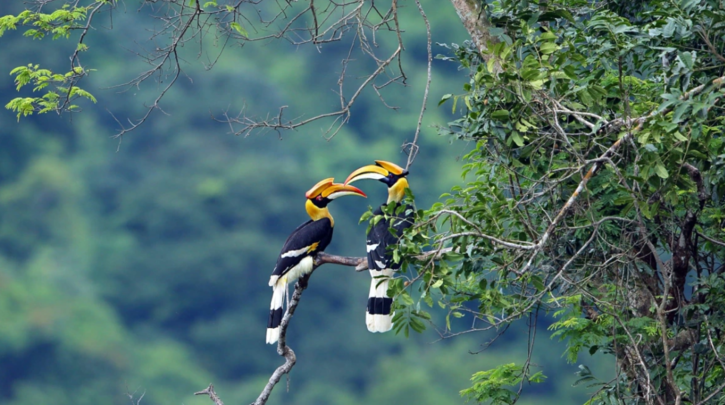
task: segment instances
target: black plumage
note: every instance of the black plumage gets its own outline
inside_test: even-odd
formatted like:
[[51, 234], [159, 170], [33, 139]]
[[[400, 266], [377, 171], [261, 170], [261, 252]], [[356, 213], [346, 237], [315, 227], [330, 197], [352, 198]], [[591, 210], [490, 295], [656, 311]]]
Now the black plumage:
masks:
[[[275, 267], [271, 276], [284, 277], [292, 269], [299, 265], [306, 257], [314, 257], [315, 254], [324, 250], [329, 244], [332, 238], [334, 229], [331, 222], [327, 217], [316, 221], [310, 220], [297, 227], [290, 235], [285, 242], [279, 256]], [[281, 323], [284, 312], [280, 302], [280, 305], [270, 309], [267, 328], [273, 330], [278, 328]], [[300, 277], [302, 282], [306, 283], [307, 274], [295, 274], [292, 278], [296, 278]], [[301, 273], [306, 273], [304, 267]]]
[[[329, 244], [332, 238], [334, 228], [331, 222], [327, 217], [316, 221], [310, 220], [302, 224], [292, 232], [285, 242], [279, 256], [275, 267], [271, 276], [281, 276], [285, 274], [307, 256], [313, 255], [324, 250]], [[299, 251], [302, 249], [306, 249], [304, 253], [297, 255], [290, 255], [291, 252]], [[314, 245], [314, 249], [307, 250]]]
[[270, 284], [274, 289], [273, 297], [268, 320], [267, 331], [267, 343], [277, 342], [279, 329], [284, 313], [283, 308], [283, 301], [288, 283], [300, 278], [300, 282], [305, 283], [314, 265], [313, 262], [315, 254], [324, 250], [330, 243], [333, 233], [333, 222], [328, 218], [323, 218], [316, 220], [310, 220], [297, 227], [290, 235], [285, 242], [279, 256], [275, 267], [271, 275]]
[[332, 177], [319, 182], [306, 193], [305, 208], [311, 219], [296, 228], [286, 240], [279, 255], [268, 284], [273, 290], [267, 329], [266, 342], [271, 344], [278, 341], [280, 334], [280, 327], [284, 313], [283, 309], [287, 290], [287, 285], [299, 279], [301, 283], [306, 284], [310, 274], [314, 268], [314, 259], [316, 254], [323, 251], [331, 242], [333, 234], [334, 221], [328, 210], [327, 205], [334, 199], [347, 195], [356, 195], [365, 197], [364, 193], [355, 187], [348, 185], [334, 183]]
[[[368, 258], [368, 268], [371, 270], [391, 269], [396, 270], [400, 268], [401, 262], [394, 263], [392, 251], [388, 247], [396, 245], [404, 230], [413, 224], [413, 211], [407, 204], [401, 209], [399, 203], [393, 202], [395, 207], [393, 212], [398, 214], [384, 218], [377, 222], [370, 230], [367, 235], [366, 243], [368, 247], [367, 260]], [[383, 210], [389, 204], [383, 204], [372, 213], [376, 216], [385, 214]], [[374, 246], [372, 250], [369, 249]]]
[[[368, 299], [366, 313], [366, 322], [370, 331], [377, 332], [385, 332], [392, 326], [390, 322], [392, 299], [387, 294], [388, 278], [392, 277], [394, 271], [400, 269], [401, 261], [395, 262], [392, 249], [397, 244], [405, 229], [413, 224], [413, 211], [409, 205], [402, 205], [396, 202], [391, 202], [394, 206], [392, 215], [385, 216], [374, 225], [368, 233], [366, 241], [367, 249], [368, 268], [373, 279], [371, 283], [371, 291]], [[374, 211], [374, 215], [385, 215], [384, 211], [389, 211], [388, 204], [384, 204]], [[382, 314], [383, 318], [377, 318]]]
[[411, 206], [402, 203], [409, 189], [409, 185], [406, 177], [410, 172], [391, 162], [376, 160], [375, 164], [362, 167], [352, 172], [347, 178], [345, 184], [364, 179], [376, 180], [385, 184], [388, 189], [388, 198], [386, 203], [381, 205], [373, 214], [378, 218], [381, 214], [383, 219], [375, 219], [367, 235], [366, 242], [368, 268], [372, 278], [368, 298], [366, 313], [366, 326], [369, 331], [383, 333], [393, 329], [391, 309], [393, 300], [387, 293], [389, 282], [395, 271], [399, 269], [402, 263], [394, 261], [393, 246], [397, 244], [405, 229], [413, 225], [414, 219], [414, 211]]

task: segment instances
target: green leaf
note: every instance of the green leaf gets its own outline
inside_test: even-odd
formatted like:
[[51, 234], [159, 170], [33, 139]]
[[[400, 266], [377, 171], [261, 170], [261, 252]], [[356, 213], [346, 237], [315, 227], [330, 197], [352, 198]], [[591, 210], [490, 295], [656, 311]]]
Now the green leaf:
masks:
[[414, 302], [412, 298], [407, 292], [402, 292], [398, 297], [401, 302], [406, 306], [410, 306], [414, 305]]
[[453, 95], [449, 93], [442, 96], [440, 102], [439, 100], [438, 106], [442, 105], [446, 101], [452, 97]]
[[539, 292], [543, 291], [545, 288], [545, 286], [541, 278], [542, 277], [540, 277], [536, 275], [532, 275], [530, 279], [531, 282], [534, 286]]
[[422, 333], [426, 328], [424, 323], [420, 320], [414, 317], [409, 318], [410, 323], [410, 327], [415, 331], [419, 333]]
[[662, 35], [666, 38], [672, 37], [674, 33], [676, 27], [675, 22], [675, 20], [671, 18], [667, 18], [668, 22], [662, 30]]
[[657, 175], [661, 178], [665, 179], [669, 177], [669, 175], [664, 165], [663, 164], [658, 162], [655, 167], [655, 171]]
[[507, 110], [497, 110], [491, 113], [491, 118], [498, 120], [504, 121], [508, 121], [509, 119], [509, 111]]
[[442, 259], [448, 261], [458, 261], [462, 259], [465, 256], [459, 253], [455, 252], [450, 251], [452, 252], [447, 252], [442, 255]]
[[688, 141], [688, 138], [683, 135], [678, 131], [675, 131], [673, 135], [675, 136], [673, 137], [679, 141], [684, 142]]
[[373, 216], [373, 213], [369, 208], [368, 211], [364, 212], [361, 216], [358, 223], [361, 223], [366, 221]]
[[691, 107], [691, 103], [681, 103], [676, 109], [673, 115], [672, 120], [673, 123], [678, 123], [682, 120], [684, 115], [689, 111]]
[[694, 66], [693, 57], [692, 53], [690, 52], [682, 52], [678, 54], [679, 61], [680, 60], [683, 64], [687, 70], [692, 70]]
[[515, 144], [519, 147], [525, 146], [524, 145], [524, 140], [519, 133], [514, 131], [511, 135], [511, 138]]
[[550, 31], [545, 31], [545, 32], [541, 34], [539, 38], [542, 40], [554, 40], [558, 37], [555, 34]]
[[236, 31], [241, 35], [245, 37], [248, 37], [248, 34], [246, 30], [237, 22], [231, 22], [230, 25], [230, 27]]
[[558, 9], [560, 10], [555, 10], [542, 13], [539, 17], [538, 21], [553, 21], [558, 18], [563, 18], [571, 22], [575, 21], [573, 16], [568, 10], [564, 9]]
[[540, 51], [543, 55], [547, 55], [552, 53], [558, 50], [560, 47], [553, 42], [544, 42], [540, 47]]

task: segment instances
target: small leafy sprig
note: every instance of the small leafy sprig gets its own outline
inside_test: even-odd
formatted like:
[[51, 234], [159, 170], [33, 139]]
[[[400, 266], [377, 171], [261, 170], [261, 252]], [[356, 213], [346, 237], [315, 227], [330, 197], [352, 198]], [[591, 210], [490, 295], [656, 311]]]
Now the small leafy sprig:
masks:
[[27, 116], [36, 113], [40, 114], [52, 111], [58, 111], [63, 103], [68, 99], [68, 105], [64, 108], [70, 111], [74, 111], [80, 108], [71, 102], [78, 98], [84, 98], [96, 103], [96, 98], [90, 93], [72, 84], [78, 77], [87, 75], [87, 71], [79, 67], [65, 74], [55, 73], [48, 69], [42, 69], [37, 65], [30, 64], [26, 66], [15, 67], [10, 74], [15, 76], [16, 89], [19, 91], [27, 85], [33, 85], [33, 92], [39, 92], [51, 87], [53, 90], [47, 90], [42, 96], [34, 97], [16, 97], [6, 104], [5, 108], [17, 113], [18, 120], [23, 116]]

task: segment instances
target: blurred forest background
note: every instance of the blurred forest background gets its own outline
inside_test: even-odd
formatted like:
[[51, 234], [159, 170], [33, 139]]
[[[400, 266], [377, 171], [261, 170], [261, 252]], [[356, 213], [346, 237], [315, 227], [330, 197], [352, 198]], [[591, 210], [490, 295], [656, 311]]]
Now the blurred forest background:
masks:
[[[191, 395], [213, 382], [226, 404], [250, 403], [282, 360], [263, 340], [271, 290], [266, 284], [282, 243], [293, 228], [307, 219], [303, 206], [305, 190], [325, 176], [342, 180], [350, 171], [375, 159], [405, 163], [399, 145], [412, 139], [425, 83], [426, 56], [425, 27], [413, 3], [406, 5], [402, 15], [406, 46], [404, 57], [409, 86], [389, 92], [387, 102], [401, 107], [398, 112], [387, 109], [370, 89], [354, 106], [351, 122], [329, 142], [322, 135], [322, 125], [314, 123], [295, 132], [257, 134], [246, 138], [231, 135], [228, 127], [210, 118], [238, 112], [246, 102], [249, 113], [263, 115], [289, 104], [289, 116], [318, 114], [335, 108], [338, 99], [334, 92], [346, 44], [296, 48], [283, 40], [226, 48], [216, 66], [207, 72], [203, 63], [220, 51], [221, 45], [208, 38], [209, 55], [187, 54], [182, 77], [161, 103], [166, 115], [156, 111], [144, 125], [119, 141], [110, 138], [119, 128], [115, 119], [139, 118], [163, 85], [151, 83], [123, 92], [110, 86], [128, 81], [146, 67], [133, 52], [150, 37], [151, 19], [129, 3], [90, 36], [84, 63], [95, 70], [83, 87], [98, 98], [97, 104], [82, 101], [83, 113], [61, 116], [34, 116], [18, 121], [12, 111], [0, 110], [0, 402], [4, 405], [43, 405], [130, 404], [145, 394], [140, 404], [208, 404], [210, 399]], [[281, 383], [273, 393], [269, 404], [423, 404], [463, 403], [459, 395], [473, 372], [525, 358], [528, 328], [523, 322], [486, 351], [476, 354], [493, 335], [471, 334], [440, 342], [432, 331], [409, 337], [368, 333], [363, 322], [369, 276], [344, 267], [325, 265], [315, 273], [290, 328], [289, 342], [299, 357], [289, 381], [289, 393]], [[435, 127], [453, 119], [449, 107], [434, 108], [442, 94], [459, 92], [467, 78], [454, 62], [434, 60], [431, 96], [410, 181], [419, 206], [428, 207], [442, 194], [461, 181], [459, 157], [471, 146], [439, 136]], [[5, 33], [2, 42], [0, 93], [5, 103], [17, 95], [9, 70], [33, 62], [58, 71], [66, 67], [75, 42], [25, 39], [21, 31]], [[540, 350], [532, 363], [544, 367], [549, 380], [525, 393], [520, 404], [583, 403], [590, 393], [583, 387], [571, 388], [578, 365], [565, 363], [562, 343], [541, 339], [552, 350]], [[338, 227], [328, 253], [363, 256], [365, 224], [357, 224], [361, 212], [386, 198], [382, 185], [362, 184], [369, 199], [345, 199], [330, 206]], [[436, 43], [462, 42], [468, 37], [449, 1], [424, 1]], [[612, 375], [614, 366], [597, 358], [579, 359], [601, 375]], [[16, 14], [24, 8], [21, 1], [0, 2], [0, 15]], [[434, 45], [434, 55], [449, 50]]]

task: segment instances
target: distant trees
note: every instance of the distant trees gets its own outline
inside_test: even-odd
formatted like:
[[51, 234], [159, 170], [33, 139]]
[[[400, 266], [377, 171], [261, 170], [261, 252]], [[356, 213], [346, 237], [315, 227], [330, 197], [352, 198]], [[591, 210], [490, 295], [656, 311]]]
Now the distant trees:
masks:
[[[647, 404], [702, 404], [725, 399], [725, 334], [725, 155], [722, 99], [725, 95], [725, 12], [718, 0], [616, 1], [557, 0], [548, 2], [451, 0], [473, 40], [449, 45], [451, 59], [471, 71], [470, 79], [461, 92], [452, 91], [439, 102], [463, 114], [440, 132], [475, 145], [461, 171], [467, 180], [429, 208], [418, 210], [418, 220], [395, 255], [407, 270], [390, 285], [396, 297], [396, 328], [399, 332], [422, 331], [431, 320], [443, 338], [492, 328], [504, 333], [509, 324], [528, 317], [531, 325], [529, 352], [535, 352], [536, 321], [547, 312], [556, 318], [550, 334], [568, 342], [567, 358], [573, 363], [582, 351], [614, 356], [619, 373], [614, 380], [602, 381], [582, 366], [580, 383], [598, 388], [590, 403]], [[244, 111], [223, 118], [238, 135], [260, 130], [293, 129], [317, 120], [327, 120], [330, 138], [348, 121], [361, 91], [375, 91], [384, 103], [386, 89], [407, 79], [400, 55], [405, 49], [398, 17], [399, 1], [293, 2], [166, 0], [138, 2], [145, 16], [162, 23], [153, 37], [158, 46], [140, 55], [151, 67], [124, 85], [133, 87], [150, 78], [164, 81], [157, 98], [140, 117], [121, 126], [118, 137], [142, 124], [180, 75], [179, 54], [181, 45], [202, 47], [207, 40], [247, 42], [280, 37], [299, 45], [320, 46], [351, 37], [350, 45], [369, 58], [353, 67], [353, 56], [342, 61], [339, 85], [339, 109], [303, 119], [287, 119], [284, 107], [266, 118], [248, 117]], [[32, 113], [73, 111], [81, 98], [94, 99], [80, 87], [88, 72], [83, 66], [84, 39], [98, 14], [113, 13], [118, 4], [111, 0], [91, 2], [36, 0], [22, 14], [0, 18], [0, 33], [27, 25], [26, 35], [64, 37], [80, 32], [67, 72], [54, 73], [34, 64], [13, 70], [18, 88], [32, 85], [39, 95], [13, 99], [6, 105], [21, 117]], [[480, 402], [514, 404], [527, 384], [543, 381], [546, 371], [527, 362], [476, 372], [464, 397]], [[444, 321], [433, 320], [426, 307], [443, 307], [448, 314]], [[471, 329], [454, 330], [450, 318], [469, 318]], [[415, 141], [406, 145], [411, 164], [417, 150]], [[425, 22], [424, 2], [414, 2]], [[428, 64], [432, 59], [430, 32], [428, 28]], [[420, 115], [425, 112], [429, 74]]]

